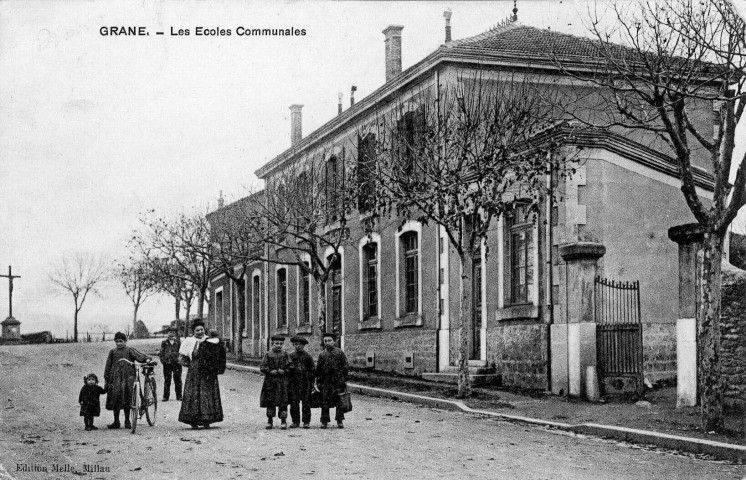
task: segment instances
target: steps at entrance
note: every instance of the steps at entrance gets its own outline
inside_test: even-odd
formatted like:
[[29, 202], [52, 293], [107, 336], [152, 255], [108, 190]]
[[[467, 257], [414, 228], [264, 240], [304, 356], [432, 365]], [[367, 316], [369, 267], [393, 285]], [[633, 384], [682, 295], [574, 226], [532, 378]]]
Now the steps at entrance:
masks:
[[[472, 385], [476, 386], [492, 384], [497, 384], [500, 380], [501, 376], [495, 372], [495, 369], [486, 366], [486, 362], [476, 361], [470, 361], [469, 369], [469, 377]], [[444, 383], [453, 384], [458, 384], [458, 366], [449, 366], [437, 373], [422, 373], [422, 378], [427, 380]]]

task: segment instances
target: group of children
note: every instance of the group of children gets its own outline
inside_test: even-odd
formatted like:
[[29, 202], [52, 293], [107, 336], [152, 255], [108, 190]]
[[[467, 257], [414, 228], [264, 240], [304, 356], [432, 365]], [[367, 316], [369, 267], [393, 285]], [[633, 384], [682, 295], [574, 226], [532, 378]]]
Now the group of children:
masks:
[[281, 422], [281, 429], [287, 429], [287, 409], [290, 404], [291, 428], [298, 428], [302, 422], [303, 428], [310, 428], [312, 396], [317, 398], [312, 407], [321, 407], [321, 428], [326, 428], [330, 420], [329, 409], [335, 407], [337, 427], [343, 428], [344, 412], [339, 404], [339, 395], [345, 392], [348, 372], [348, 362], [342, 350], [336, 347], [336, 336], [332, 333], [323, 333], [323, 349], [315, 365], [310, 354], [303, 349], [309, 343], [305, 338], [298, 336], [290, 338], [295, 350], [288, 354], [283, 349], [285, 338], [279, 335], [272, 336], [272, 349], [265, 354], [259, 370], [265, 375], [260, 398], [260, 407], [266, 407], [267, 423], [266, 429], [272, 429], [274, 417], [278, 416]]
[[[265, 355], [260, 366], [260, 370], [265, 376], [260, 396], [260, 407], [265, 407], [268, 420], [266, 428], [273, 429], [273, 419], [277, 415], [281, 422], [281, 429], [287, 429], [288, 404], [290, 407], [291, 423], [290, 428], [298, 428], [302, 419], [303, 428], [310, 428], [311, 413], [310, 400], [311, 393], [314, 388], [315, 374], [315, 363], [310, 354], [303, 349], [308, 342], [305, 338], [297, 336], [290, 338], [295, 351], [288, 354], [283, 348], [285, 337], [277, 335], [271, 338], [272, 348]], [[302, 418], [300, 414], [300, 406], [302, 402]]]

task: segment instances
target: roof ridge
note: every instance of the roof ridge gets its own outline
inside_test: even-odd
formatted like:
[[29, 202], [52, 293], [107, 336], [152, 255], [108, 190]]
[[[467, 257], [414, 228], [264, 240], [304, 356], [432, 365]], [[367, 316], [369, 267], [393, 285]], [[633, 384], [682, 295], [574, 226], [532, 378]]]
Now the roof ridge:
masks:
[[495, 36], [521, 26], [514, 20], [509, 17], [489, 28], [488, 30], [474, 36], [461, 39], [454, 40], [445, 44], [448, 46], [461, 46], [469, 43], [476, 42]]

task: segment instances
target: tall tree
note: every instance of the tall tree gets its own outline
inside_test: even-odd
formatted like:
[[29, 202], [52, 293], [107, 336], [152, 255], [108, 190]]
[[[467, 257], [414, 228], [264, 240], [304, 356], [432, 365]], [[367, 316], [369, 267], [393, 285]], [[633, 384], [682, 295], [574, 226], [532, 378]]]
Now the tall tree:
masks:
[[[724, 239], [728, 227], [746, 201], [746, 163], [743, 158], [734, 158], [737, 125], [742, 119], [746, 96], [744, 87], [746, 63], [746, 25], [729, 3], [721, 1], [671, 0], [641, 1], [613, 4], [610, 8], [613, 24], [598, 14], [592, 19], [590, 30], [594, 38], [595, 64], [588, 62], [582, 75], [558, 54], [557, 62], [567, 73], [602, 91], [596, 107], [607, 115], [590, 117], [575, 107], [571, 98], [566, 111], [588, 125], [655, 137], [677, 163], [682, 193], [704, 236], [699, 298], [698, 325], [699, 391], [703, 428], [708, 431], [722, 429], [723, 378], [720, 374], [720, 326], [721, 266]], [[699, 159], [710, 164], [714, 180], [713, 200], [706, 203], [696, 192], [695, 163]]]
[[257, 214], [253, 205], [263, 201], [263, 191], [255, 194], [258, 198], [247, 197], [217, 210], [207, 215], [211, 229], [213, 252], [213, 267], [216, 272], [224, 274], [235, 285], [236, 301], [237, 340], [234, 349], [239, 358], [243, 355], [241, 338], [246, 326], [246, 310], [245, 305], [246, 277], [250, 263], [256, 261], [262, 257], [262, 251], [261, 244], [255, 241], [255, 233], [252, 228], [253, 222], [247, 222], [246, 219], [255, 218]]
[[74, 342], [78, 342], [78, 322], [79, 314], [89, 294], [98, 294], [98, 288], [107, 278], [107, 269], [103, 258], [94, 256], [88, 253], [76, 252], [64, 255], [57, 264], [52, 267], [52, 272], [49, 278], [55, 290], [61, 294], [70, 294], [74, 302], [74, 331], [73, 338]]
[[124, 289], [127, 296], [133, 304], [133, 331], [137, 331], [138, 312], [140, 307], [146, 299], [158, 291], [158, 286], [146, 260], [131, 257], [124, 263], [120, 263], [117, 268], [116, 277]]
[[[437, 92], [427, 87], [412, 93], [411, 100], [379, 113], [374, 124], [360, 132], [360, 138], [367, 139], [360, 155], [356, 170], [362, 209], [372, 209], [380, 217], [410, 218], [440, 226], [459, 259], [460, 270], [458, 397], [467, 397], [471, 392], [468, 363], [473, 335], [472, 277], [475, 260], [479, 259], [495, 219], [512, 211], [516, 200], [522, 200], [529, 211], [536, 211], [545, 190], [547, 174], [553, 162], [560, 168], [564, 164], [560, 155], [549, 155], [562, 140], [561, 136], [542, 136], [542, 142], [536, 141], [535, 134], [555, 125], [550, 109], [535, 92], [530, 79], [517, 80], [509, 73], [491, 75], [475, 73], [475, 77], [459, 78], [440, 86]], [[369, 153], [364, 152], [371, 140], [376, 145]]]
[[327, 285], [338, 271], [342, 245], [349, 240], [349, 229], [347, 224], [350, 212], [356, 208], [357, 195], [349, 186], [349, 171], [345, 169], [346, 144], [333, 146], [323, 145], [315, 151], [299, 157], [272, 177], [261, 195], [256, 194], [249, 196], [240, 221], [245, 231], [246, 244], [232, 253], [234, 258], [242, 258], [246, 261], [262, 260], [270, 263], [297, 266], [302, 273], [312, 278], [316, 287], [317, 318], [315, 323], [311, 320], [312, 334], [327, 331]]
[[[155, 212], [151, 211], [141, 219], [142, 230], [135, 232], [132, 240], [139, 253], [145, 257], [158, 276], [185, 282], [194, 286], [197, 294], [197, 316], [204, 319], [204, 305], [206, 301], [213, 258], [210, 228], [204, 214], [198, 213], [187, 214], [183, 213], [171, 218], [155, 216]], [[166, 281], [162, 285], [169, 285]], [[182, 289], [179, 294], [184, 295]]]

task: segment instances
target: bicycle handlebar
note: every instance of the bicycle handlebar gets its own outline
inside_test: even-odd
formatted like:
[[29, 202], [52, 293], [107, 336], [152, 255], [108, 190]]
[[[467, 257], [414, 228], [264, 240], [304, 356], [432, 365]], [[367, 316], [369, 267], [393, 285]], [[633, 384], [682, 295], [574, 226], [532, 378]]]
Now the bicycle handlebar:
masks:
[[118, 360], [119, 361], [124, 361], [135, 366], [156, 366], [157, 362], [153, 360], [149, 362], [145, 362], [143, 363], [135, 361], [134, 362], [123, 358]]

